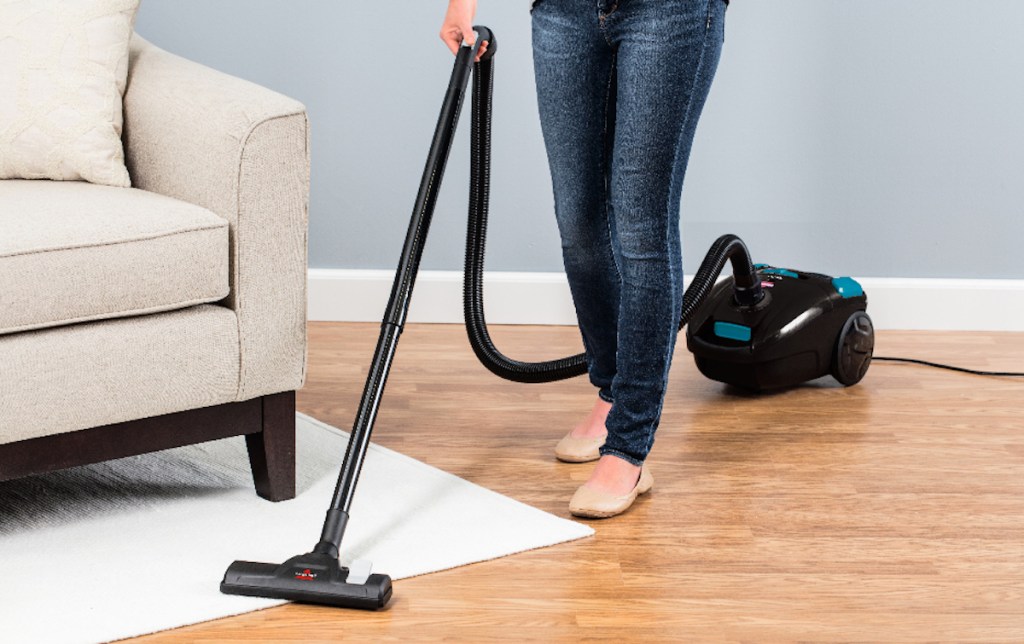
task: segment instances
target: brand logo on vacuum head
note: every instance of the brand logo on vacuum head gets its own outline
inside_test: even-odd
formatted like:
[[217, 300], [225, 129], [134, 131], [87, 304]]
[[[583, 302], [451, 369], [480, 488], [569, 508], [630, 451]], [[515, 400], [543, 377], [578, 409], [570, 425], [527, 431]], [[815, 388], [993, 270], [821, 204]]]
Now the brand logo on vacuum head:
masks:
[[306, 568], [300, 572], [296, 572], [295, 578], [301, 580], [313, 580], [317, 577], [317, 573], [312, 573], [310, 569]]

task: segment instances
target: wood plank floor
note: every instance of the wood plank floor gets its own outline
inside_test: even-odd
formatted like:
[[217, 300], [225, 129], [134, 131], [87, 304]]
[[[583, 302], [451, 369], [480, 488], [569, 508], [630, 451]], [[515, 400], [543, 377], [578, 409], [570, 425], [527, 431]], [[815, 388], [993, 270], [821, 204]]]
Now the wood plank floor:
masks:
[[[701, 377], [683, 346], [677, 352], [657, 441], [649, 461], [656, 480], [654, 491], [621, 517], [596, 523], [593, 538], [395, 583], [396, 595], [388, 610], [375, 613], [289, 605], [140, 638], [138, 642], [298, 641], [448, 639], [458, 640], [853, 641], [1024, 641], [1024, 380], [977, 377], [913, 366], [876, 363], [862, 384], [848, 389], [824, 382], [761, 398], [735, 392]], [[584, 379], [540, 385], [514, 384], [495, 378], [476, 362], [460, 325], [409, 325], [402, 338], [375, 431], [374, 441], [552, 513], [568, 517], [567, 501], [592, 466], [559, 464], [551, 456], [552, 445], [589, 409], [596, 391]], [[309, 377], [298, 404], [301, 411], [342, 428], [350, 428], [377, 335], [378, 324], [311, 324]], [[946, 361], [982, 369], [1024, 370], [1024, 334], [881, 332], [875, 353]], [[548, 359], [582, 350], [575, 327], [497, 327], [493, 339], [504, 352], [521, 359]], [[310, 536], [318, 531], [320, 517], [310, 517]]]

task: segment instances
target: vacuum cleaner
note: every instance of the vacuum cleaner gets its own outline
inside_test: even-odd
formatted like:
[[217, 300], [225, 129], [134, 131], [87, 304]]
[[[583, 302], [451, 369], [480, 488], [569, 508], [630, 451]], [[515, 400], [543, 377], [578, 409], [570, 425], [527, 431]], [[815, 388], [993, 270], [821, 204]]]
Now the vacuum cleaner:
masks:
[[[493, 57], [498, 48], [494, 34], [487, 27], [475, 26], [477, 44], [461, 47], [441, 109], [376, 346], [333, 497], [319, 539], [311, 551], [294, 556], [280, 564], [236, 561], [227, 569], [220, 587], [223, 593], [276, 598], [351, 608], [380, 609], [388, 603], [393, 591], [389, 575], [372, 573], [369, 563], [359, 562], [342, 568], [339, 553], [357, 483], [396, 348], [405, 323], [421, 256], [469, 79], [473, 78], [470, 188], [464, 290], [464, 312], [470, 344], [483, 366], [502, 378], [523, 383], [552, 382], [587, 373], [585, 353], [542, 362], [521, 362], [505, 356], [494, 345], [487, 330], [483, 302], [483, 268], [489, 194]], [[755, 391], [785, 387], [832, 373], [844, 386], [859, 382], [871, 362], [874, 330], [866, 313], [867, 298], [855, 280], [752, 264], [746, 245], [735, 235], [723, 235], [713, 244], [685, 293], [678, 328], [688, 323], [687, 342], [701, 372], [711, 378]], [[731, 262], [732, 275], [717, 282], [726, 262]], [[479, 62], [473, 63], [484, 40], [490, 44]]]

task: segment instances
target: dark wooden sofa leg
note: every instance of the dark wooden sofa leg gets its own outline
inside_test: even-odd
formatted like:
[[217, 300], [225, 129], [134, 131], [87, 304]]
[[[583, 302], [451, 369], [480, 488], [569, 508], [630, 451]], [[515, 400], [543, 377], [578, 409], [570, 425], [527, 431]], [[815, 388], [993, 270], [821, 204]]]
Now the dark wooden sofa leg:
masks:
[[281, 501], [294, 498], [296, 493], [295, 475], [296, 471], [295, 460], [295, 391], [289, 391], [262, 397], [262, 432], [245, 435], [253, 478], [258, 495], [270, 501]]

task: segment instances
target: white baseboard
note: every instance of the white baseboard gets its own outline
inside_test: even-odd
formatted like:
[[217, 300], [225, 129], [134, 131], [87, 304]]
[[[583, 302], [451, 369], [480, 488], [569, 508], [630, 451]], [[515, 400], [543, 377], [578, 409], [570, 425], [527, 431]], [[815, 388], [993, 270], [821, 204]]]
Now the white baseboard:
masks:
[[[1024, 332], [1024, 280], [889, 278], [864, 278], [859, 280], [869, 296], [869, 312], [877, 328], [883, 329], [1002, 331]], [[485, 277], [485, 314], [489, 324], [575, 325], [577, 319], [564, 273], [542, 272], [486, 272]], [[391, 270], [331, 269], [309, 269], [309, 320], [314, 321], [381, 321], [395, 276]], [[408, 322], [459, 323], [463, 321], [462, 272], [422, 270], [417, 277]]]

